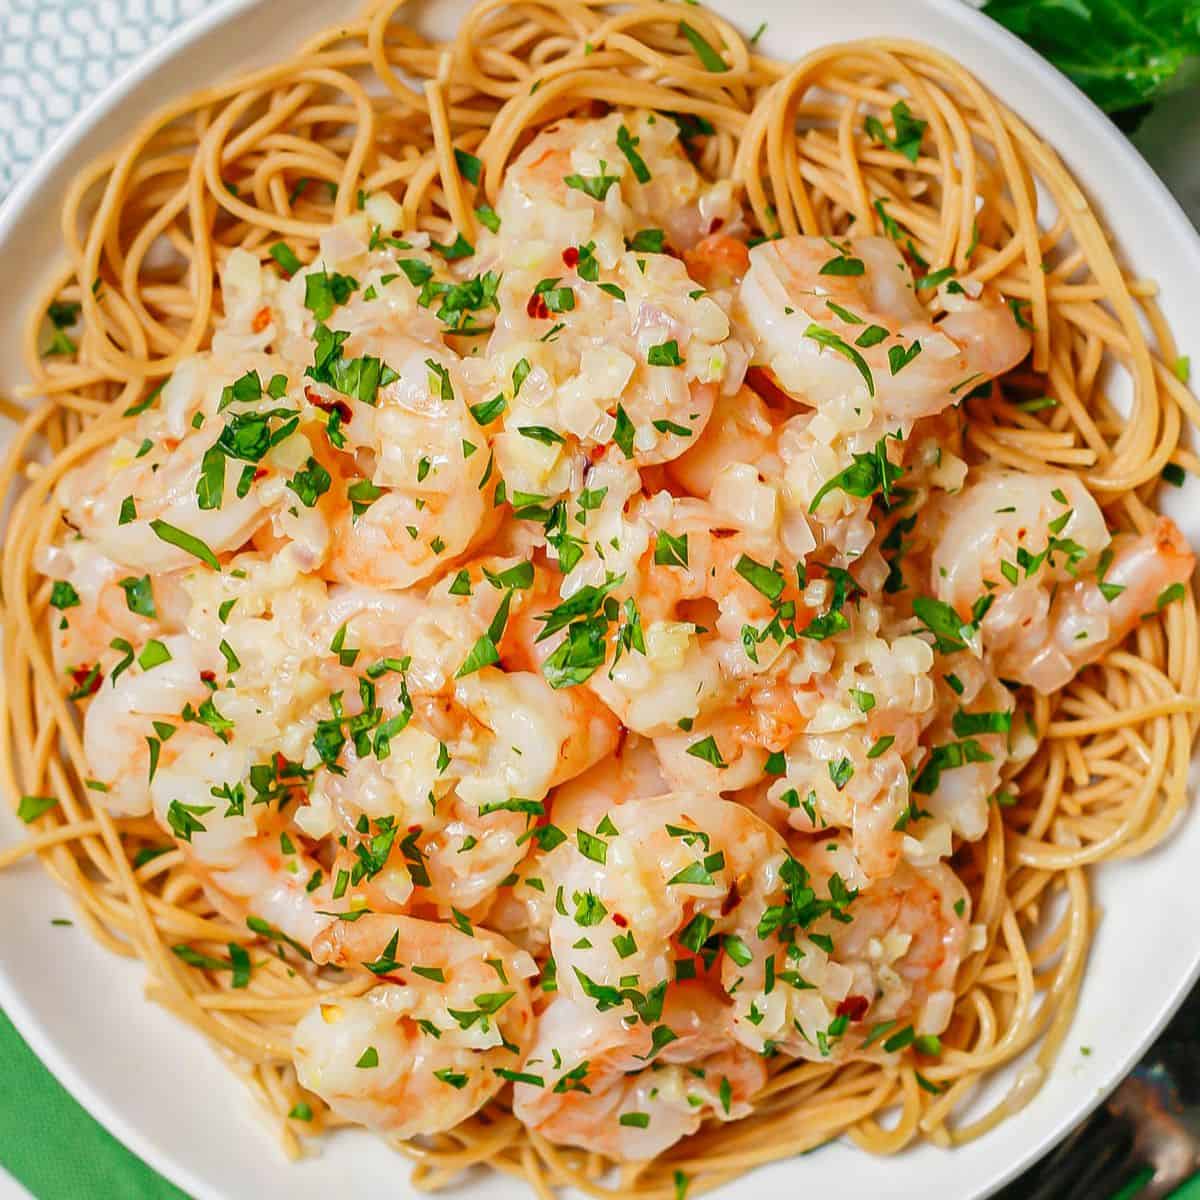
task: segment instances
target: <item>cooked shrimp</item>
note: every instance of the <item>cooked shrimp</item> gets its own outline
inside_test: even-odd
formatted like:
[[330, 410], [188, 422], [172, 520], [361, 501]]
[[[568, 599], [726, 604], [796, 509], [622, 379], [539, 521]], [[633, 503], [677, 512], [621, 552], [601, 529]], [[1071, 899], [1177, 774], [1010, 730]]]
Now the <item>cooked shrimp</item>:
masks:
[[[211, 816], [202, 810], [209, 806], [197, 804], [196, 824], [220, 831], [221, 839], [217, 846], [190, 842], [179, 842], [192, 873], [197, 877], [215, 908], [238, 930], [261, 921], [308, 954], [319, 935], [336, 919], [335, 913], [352, 911], [347, 901], [332, 896], [332, 885], [316, 862], [295, 847], [296, 833], [287, 834], [287, 822], [265, 821], [269, 831], [255, 831], [255, 822], [263, 818], [257, 813], [251, 818], [222, 812], [214, 804]], [[283, 844], [291, 845], [291, 851], [283, 850]], [[281, 833], [288, 835], [281, 845]]]
[[[957, 970], [966, 952], [971, 900], [959, 877], [945, 863], [918, 869], [903, 864], [891, 878], [863, 888], [847, 908], [853, 920], [843, 925], [826, 919], [819, 924], [834, 940], [833, 961], [849, 969], [852, 975], [844, 1001], [852, 995], [866, 1000], [843, 1005], [843, 1011], [853, 1011], [852, 1024], [862, 1024], [863, 1033], [882, 1020], [912, 1025], [918, 1035], [938, 1035], [946, 1029], [952, 1011]], [[798, 860], [807, 866], [820, 887], [846, 860], [847, 848], [826, 838], [792, 846]]]
[[890, 639], [872, 635], [856, 613], [850, 638], [831, 647], [820, 665], [820, 678], [806, 691], [792, 693], [804, 716], [802, 732], [782, 748], [782, 770], [753, 801], [765, 805], [773, 820], [807, 833], [832, 828], [850, 830], [857, 871], [865, 878], [886, 878], [899, 862], [911, 799], [907, 763], [914, 758], [920, 736], [936, 715], [936, 692], [928, 676], [934, 665], [933, 651], [920, 637], [904, 635]]
[[795, 690], [783, 675], [763, 675], [754, 678], [741, 693], [735, 703], [694, 721], [689, 729], [660, 734], [653, 740], [663, 773], [672, 789], [722, 792], [738, 791], [761, 779], [768, 755], [788, 747], [807, 722], [807, 714], [797, 705]]
[[[96, 454], [64, 477], [55, 494], [65, 509], [69, 523], [112, 560], [134, 570], [164, 573], [195, 565], [196, 556], [157, 535], [151, 522], [163, 521], [200, 541], [215, 555], [240, 548], [271, 515], [264, 488], [251, 488], [242, 499], [233, 495], [236, 477], [230, 470], [227, 497], [219, 509], [204, 511], [198, 506], [196, 493], [202, 472], [203, 459], [213, 440], [202, 433], [186, 437], [176, 445], [165, 443], [152, 444], [142, 457], [137, 457], [137, 446], [123, 438]], [[131, 496], [136, 517], [122, 523], [121, 510]]]
[[729, 341], [729, 321], [710, 298], [694, 295], [696, 288], [679, 261], [661, 253], [641, 259], [627, 252], [608, 271], [620, 298], [595, 283], [566, 275], [561, 263], [556, 266], [556, 304], [570, 304], [560, 313], [530, 315], [529, 291], [542, 281], [511, 272], [499, 289], [501, 311], [490, 347], [491, 389], [507, 398], [502, 430], [493, 437], [498, 465], [511, 490], [551, 498], [579, 490], [581, 474], [596, 451], [615, 442], [639, 467], [664, 462], [682, 454], [706, 425], [721, 387], [737, 388], [742, 351]]
[[[501, 238], [535, 251], [539, 243], [549, 243], [557, 254], [561, 247], [595, 241], [600, 255], [613, 255], [624, 249], [624, 238], [648, 226], [664, 229], [673, 248], [684, 251], [716, 225], [739, 227], [741, 210], [728, 184], [707, 184], [684, 153], [675, 124], [659, 115], [638, 111], [589, 120], [563, 119], [542, 130], [507, 168], [497, 206], [501, 221]], [[623, 126], [632, 149], [645, 162], [648, 178], [639, 180], [621, 146]], [[568, 181], [588, 177], [613, 179], [600, 198]]]
[[[538, 1032], [524, 1071], [538, 1081], [520, 1082], [514, 1087], [514, 1112], [525, 1124], [552, 1142], [580, 1147], [618, 1159], [641, 1161], [657, 1156], [681, 1138], [695, 1132], [705, 1116], [730, 1121], [750, 1112], [749, 1102], [767, 1081], [762, 1058], [731, 1041], [728, 1006], [697, 982], [668, 986], [659, 1024], [623, 1022], [614, 1012], [597, 1012], [592, 1006], [558, 995], [539, 1017]], [[654, 1028], [669, 1030], [673, 1037], [660, 1048], [654, 1038]]]
[[718, 398], [711, 418], [704, 431], [682, 455], [667, 465], [668, 475], [694, 496], [704, 499], [709, 498], [721, 474], [732, 464], [749, 464], [764, 472], [771, 471], [766, 459], [776, 451], [774, 435], [778, 419], [757, 392], [743, 385], [736, 393], [724, 394]]
[[[940, 518], [940, 528], [931, 558], [931, 575], [939, 599], [951, 605], [967, 621], [972, 607], [987, 591], [1013, 596], [1011, 575], [1018, 572], [1027, 591], [1044, 584], [1068, 582], [1080, 565], [1091, 565], [1110, 540], [1102, 512], [1081, 481], [1067, 472], [1036, 475], [1013, 471], [986, 471], [959, 493], [942, 497], [935, 519]], [[1082, 549], [1084, 557], [1064, 551], [1045, 553], [1053, 538], [1073, 541]], [[1026, 570], [1018, 560], [1038, 559], [1037, 570]], [[1013, 601], [996, 600], [1001, 609]]]
[[206, 354], [184, 363], [164, 386], [159, 402], [140, 416], [136, 436], [123, 436], [96, 451], [61, 480], [55, 492], [70, 524], [112, 560], [136, 570], [162, 573], [196, 565], [196, 553], [164, 537], [163, 524], [182, 531], [216, 556], [238, 549], [274, 517], [282, 521], [282, 530], [316, 540], [318, 553], [325, 553], [327, 531], [286, 513], [298, 496], [288, 485], [312, 452], [306, 433], [292, 420], [300, 408], [268, 393], [268, 382], [276, 376], [288, 379], [278, 358], [260, 354], [220, 362]]
[[[955, 975], [965, 949], [968, 899], [960, 880], [943, 864], [919, 871], [904, 864], [886, 881], [851, 886], [857, 868], [851, 848], [824, 835], [818, 840], [795, 840], [784, 868], [787, 903], [783, 909], [781, 937], [760, 944], [748, 939], [742, 963], [727, 957], [722, 973], [734, 1005], [733, 1033], [742, 1044], [759, 1051], [769, 1045], [791, 1055], [815, 1061], [835, 1061], [855, 1054], [866, 1030], [883, 1021], [913, 1024], [917, 1035], [935, 1035], [946, 1029], [953, 1005]], [[769, 977], [763, 970], [767, 958], [774, 962]], [[877, 1045], [871, 1055], [885, 1051]]]
[[588, 770], [554, 790], [550, 813], [554, 824], [571, 836], [577, 828], [594, 828], [607, 815], [623, 805], [665, 794], [669, 789], [661, 771], [653, 743], [634, 734], [627, 734], [617, 752], [601, 760]]
[[1188, 581], [1195, 567], [1195, 557], [1171, 519], [1161, 516], [1148, 534], [1110, 536], [1098, 506], [1077, 477], [1063, 473], [1037, 476], [1014, 472], [992, 472], [942, 504], [943, 520], [931, 560], [932, 579], [939, 599], [951, 605], [966, 622], [974, 604], [988, 603], [981, 625], [982, 645], [991, 652], [998, 673], [1048, 692], [1064, 686], [1081, 667], [1121, 640], [1171, 585]]
[[737, 935], [750, 943], [762, 914], [781, 893], [779, 870], [786, 854], [782, 838], [743, 806], [708, 795], [674, 794], [626, 805], [609, 813], [591, 830], [578, 829], [574, 839], [559, 846], [547, 859], [548, 886], [561, 888], [562, 902], [551, 919], [550, 942], [557, 968], [559, 990], [565, 995], [607, 1008], [617, 986], [627, 987], [616, 1002], [638, 1008], [673, 976], [672, 961], [680, 943], [695, 952], [713, 934]]
[[694, 246], [684, 252], [684, 261], [692, 277], [709, 290], [721, 290], [735, 287], [741, 283], [749, 268], [750, 260], [748, 247], [744, 241], [724, 233], [714, 233], [702, 239]]
[[[667, 790], [652, 743], [629, 733], [615, 753], [603, 759], [577, 777], [554, 789], [546, 806], [550, 818], [545, 829], [555, 829], [571, 840], [579, 829], [594, 830], [608, 814], [615, 814], [621, 805], [664, 794]], [[548, 892], [545, 885], [553, 868], [553, 842], [546, 841], [547, 849], [542, 849], [540, 843], [516, 870], [510, 886], [501, 887], [487, 916], [490, 925], [530, 951], [543, 956], [549, 951], [549, 930], [555, 897], [552, 890]]]
[[315, 837], [336, 833], [352, 836], [362, 817], [407, 831], [406, 839], [393, 839], [388, 848], [388, 875], [382, 882], [392, 903], [480, 913], [529, 850], [529, 825], [551, 788], [582, 772], [612, 751], [616, 743], [616, 721], [584, 693], [554, 691], [540, 673], [482, 668], [452, 682], [448, 690], [423, 691], [426, 679], [412, 678], [395, 666], [368, 688], [359, 682], [357, 698], [346, 686], [340, 710], [351, 724], [369, 707], [378, 714], [374, 727], [388, 730], [383, 754], [377, 736], [368, 736], [361, 746], [348, 738], [336, 771], [321, 772], [298, 819]]
[[341, 1116], [399, 1139], [439, 1133], [461, 1122], [487, 1103], [505, 1084], [504, 1072], [519, 1072], [535, 1033], [527, 980], [537, 972], [531, 958], [500, 936], [479, 927], [468, 933], [447, 924], [399, 916], [368, 915], [352, 922], [336, 921], [316, 940], [312, 956], [319, 963], [370, 970], [380, 981], [363, 996], [320, 1003], [299, 1020], [293, 1035], [293, 1058], [301, 1084], [321, 1097]]
[[39, 568], [56, 582], [48, 613], [55, 670], [84, 678], [96, 663], [106, 671], [122, 657], [112, 644], [117, 637], [139, 647], [151, 638], [182, 631], [190, 605], [183, 583], [186, 573], [138, 576], [103, 555], [93, 543], [80, 538], [48, 549], [39, 557]]
[[[745, 690], [791, 651], [793, 643], [784, 637], [747, 642], [747, 630], [757, 635], [770, 626], [784, 604], [805, 623], [807, 618], [784, 569], [773, 566], [779, 515], [777, 496], [769, 486], [747, 478], [738, 490], [747, 507], [736, 517], [711, 502], [675, 498], [665, 492], [630, 505], [618, 522], [626, 531], [608, 565], [628, 566], [612, 589], [615, 596], [631, 594], [643, 631], [645, 648], [617, 656], [615, 643], [607, 669], [595, 671], [586, 682], [629, 728], [651, 737], [675, 732], [681, 721], [690, 723], [734, 689]], [[585, 557], [578, 569], [585, 580], [594, 563]]]
[[764, 815], [776, 825], [809, 833], [838, 827], [851, 831], [856, 877], [883, 878], [894, 872], [902, 852], [902, 818], [910, 804], [909, 780], [904, 758], [890, 746], [873, 758], [868, 755], [876, 741], [856, 735], [812, 734], [798, 737], [784, 751], [784, 773], [779, 779], [766, 779], [748, 801], [763, 808]]
[[[93, 778], [105, 786], [104, 803], [115, 815], [137, 815], [151, 811], [151, 738], [161, 746], [170, 746], [170, 755], [179, 754], [183, 745], [199, 741], [221, 745], [204, 727], [194, 740], [180, 716], [188, 706], [198, 707], [211, 695], [200, 674], [208, 662], [196, 656], [199, 649], [186, 635], [174, 635], [160, 642], [171, 658], [145, 670], [130, 660], [115, 680], [110, 673], [97, 690], [84, 716], [83, 747]], [[179, 734], [179, 741], [173, 745], [161, 736], [164, 731], [172, 741]], [[162, 723], [163, 729], [156, 734], [154, 721]]]
[[342, 504], [334, 523], [334, 547], [329, 569], [336, 579], [376, 588], [404, 589], [435, 573], [491, 530], [492, 499], [480, 487], [489, 460], [484, 436], [468, 411], [464, 384], [449, 353], [401, 335], [376, 333], [350, 339], [347, 354], [369, 352], [380, 358], [398, 377], [380, 388], [373, 404], [354, 399], [343, 429], [346, 450], [357, 466], [339, 492]]
[[[508, 170], [497, 202], [502, 224], [494, 243], [509, 265], [495, 291], [499, 310], [486, 360], [466, 365], [482, 395], [495, 395], [494, 418], [504, 422], [494, 438], [497, 464], [511, 492], [556, 499], [579, 490], [583, 471], [603, 447], [615, 443], [640, 467], [668, 461], [682, 453], [705, 426], [720, 390], [736, 390], [749, 359], [746, 349], [730, 335], [729, 319], [720, 304], [697, 287], [683, 263], [666, 252], [666, 236], [687, 242], [689, 221], [674, 219], [682, 206], [712, 207], [711, 198], [665, 122], [649, 116], [628, 119], [617, 114], [598, 121], [561, 121], [538, 135]], [[639, 140], [651, 174], [643, 183], [634, 177], [617, 141], [621, 129]], [[724, 192], [719, 203], [737, 209]]]
[[[822, 238], [796, 237], [765, 241], [750, 251], [750, 268], [740, 288], [740, 304], [762, 355], [782, 388], [816, 405], [871, 406], [896, 421], [935, 414], [959, 400], [966, 390], [1015, 366], [1029, 352], [1030, 340], [1006, 305], [988, 292], [976, 301], [965, 295], [944, 297], [950, 312], [936, 324], [919, 299], [907, 266], [894, 243], [879, 237], [858, 238], [834, 245]], [[821, 272], [834, 259], [861, 263], [861, 274]], [[863, 331], [875, 326], [885, 335], [874, 343], [862, 340]], [[852, 353], [839, 352], [829, 344], [833, 336]], [[898, 367], [888, 357], [906, 356], [908, 361]]]

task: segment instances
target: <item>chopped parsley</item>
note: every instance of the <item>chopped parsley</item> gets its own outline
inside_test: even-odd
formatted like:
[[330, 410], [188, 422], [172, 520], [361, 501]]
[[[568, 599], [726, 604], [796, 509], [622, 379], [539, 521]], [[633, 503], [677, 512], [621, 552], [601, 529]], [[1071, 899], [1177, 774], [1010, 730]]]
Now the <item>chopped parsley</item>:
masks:
[[917, 162], [922, 142], [928, 123], [914, 118], [905, 101], [901, 100], [891, 107], [894, 136], [889, 136], [882, 122], [873, 115], [867, 117], [864, 123], [865, 132], [875, 141], [901, 154], [913, 163]]

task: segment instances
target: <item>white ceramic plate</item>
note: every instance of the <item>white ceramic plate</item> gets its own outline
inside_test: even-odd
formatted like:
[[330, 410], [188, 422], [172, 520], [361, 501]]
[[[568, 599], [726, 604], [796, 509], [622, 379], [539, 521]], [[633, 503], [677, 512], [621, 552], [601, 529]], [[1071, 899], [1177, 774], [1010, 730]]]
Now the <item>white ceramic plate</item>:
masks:
[[[70, 915], [70, 905], [34, 864], [0, 875], [0, 1001], [39, 1055], [80, 1101], [118, 1137], [197, 1199], [327, 1200], [330, 1195], [410, 1196], [407, 1164], [378, 1141], [362, 1133], [337, 1136], [301, 1165], [285, 1163], [241, 1086], [205, 1042], [142, 998], [142, 969], [104, 953], [80, 928], [50, 928], [50, 918]], [[1051, 1079], [1027, 1108], [981, 1140], [950, 1153], [925, 1145], [892, 1160], [873, 1159], [843, 1144], [763, 1170], [725, 1190], [728, 1200], [802, 1192], [851, 1200], [985, 1197], [1052, 1145], [1124, 1075], [1194, 982], [1200, 967], [1200, 890], [1192, 886], [1192, 864], [1200, 859], [1200, 821], [1193, 815], [1158, 852], [1139, 861], [1106, 866], [1092, 876], [1103, 916], [1073, 1027]], [[765, 50], [789, 58], [831, 41], [884, 33], [922, 39], [953, 53], [1053, 143], [1104, 212], [1131, 264], [1162, 283], [1164, 309], [1186, 352], [1200, 363], [1200, 240], [1174, 200], [1124, 138], [1071, 85], [1015, 39], [956, 0], [849, 0], [819, 5], [787, 0], [715, 0], [748, 31], [768, 19]], [[0, 329], [0, 389], [20, 382], [20, 301], [59, 256], [58, 212], [67, 181], [79, 166], [126, 134], [153, 107], [244, 66], [281, 57], [336, 14], [327, 0], [228, 0], [178, 33], [119, 87], [83, 113], [0, 211], [0, 256], [8, 283], [8, 319]], [[466, 0], [429, 0], [416, 11], [422, 23], [443, 36], [450, 34]], [[1200, 482], [1171, 497], [1173, 514], [1200, 545]], [[472, 1197], [514, 1196], [514, 1183], [482, 1176], [468, 1183]], [[8, 811], [0, 813], [0, 843], [21, 836]]]

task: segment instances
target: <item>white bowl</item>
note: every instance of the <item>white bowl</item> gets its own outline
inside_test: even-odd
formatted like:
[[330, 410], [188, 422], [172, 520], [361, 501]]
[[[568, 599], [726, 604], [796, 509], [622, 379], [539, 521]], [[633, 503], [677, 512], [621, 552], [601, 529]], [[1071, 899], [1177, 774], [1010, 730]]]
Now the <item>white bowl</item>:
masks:
[[[142, 968], [101, 951], [82, 928], [50, 928], [50, 917], [70, 915], [70, 904], [34, 863], [0, 874], [0, 1001], [34, 1049], [71, 1092], [121, 1140], [197, 1199], [326, 1200], [331, 1194], [409, 1196], [407, 1163], [366, 1133], [348, 1133], [330, 1139], [314, 1157], [295, 1165], [285, 1162], [240, 1085], [205, 1041], [142, 998]], [[950, 1153], [924, 1145], [891, 1160], [873, 1158], [841, 1143], [755, 1173], [722, 1192], [729, 1200], [767, 1194], [837, 1195], [840, 1200], [985, 1197], [1052, 1145], [1124, 1075], [1193, 984], [1200, 969], [1200, 889], [1190, 886], [1192, 864], [1200, 860], [1200, 822], [1193, 813], [1159, 851], [1140, 860], [1101, 867], [1092, 876], [1102, 917], [1075, 1020], [1052, 1076], [1028, 1107], [985, 1137]], [[829, 41], [888, 34], [925, 40], [951, 52], [1052, 142], [1103, 211], [1130, 263], [1162, 284], [1164, 311], [1193, 361], [1200, 362], [1200, 239], [1163, 185], [1108, 120], [1052, 68], [1006, 32], [956, 0], [849, 0], [819, 5], [787, 0], [714, 0], [746, 30], [768, 19], [764, 49], [790, 58]], [[8, 320], [0, 330], [0, 389], [20, 382], [21, 299], [59, 257], [58, 212], [67, 181], [80, 166], [128, 132], [153, 107], [246, 65], [283, 56], [336, 13], [327, 0], [228, 0], [177, 33], [115, 89], [82, 114], [0, 210], [0, 256], [9, 285]], [[1172, 513], [1200, 544], [1200, 481], [1170, 496]], [[418, 11], [423, 23], [444, 37], [451, 32], [466, 0], [432, 0]], [[468, 1184], [472, 1197], [514, 1196], [514, 1182], [480, 1175]], [[15, 818], [0, 813], [0, 842], [13, 843], [22, 833]]]

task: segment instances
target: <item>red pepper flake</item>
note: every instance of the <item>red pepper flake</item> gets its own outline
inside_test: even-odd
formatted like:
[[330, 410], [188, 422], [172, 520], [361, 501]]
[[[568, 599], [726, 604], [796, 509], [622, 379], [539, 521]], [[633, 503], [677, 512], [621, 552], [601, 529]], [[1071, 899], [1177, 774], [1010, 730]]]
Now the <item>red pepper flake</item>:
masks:
[[344, 425], [350, 423], [353, 413], [348, 403], [340, 399], [327, 399], [310, 387], [306, 387], [305, 392], [306, 399], [313, 405], [327, 412], [336, 412]]
[[209, 670], [203, 670], [200, 674], [201, 682], [210, 683], [215, 683], [216, 679], [215, 671]]
[[[92, 665], [82, 664], [71, 671], [72, 680], [78, 687], [83, 685], [93, 670]], [[98, 670], [88, 687], [87, 695], [96, 694], [103, 682], [103, 676]]]
[[527, 303], [527, 313], [530, 318], [537, 319], [548, 319], [550, 312], [543, 294], [533, 293]]
[[628, 927], [628, 920], [621, 914], [613, 912], [612, 917], [614, 924], [621, 928], [625, 928]]
[[562, 260], [567, 267], [573, 269], [578, 265], [580, 258], [579, 248], [572, 246], [562, 250]]
[[272, 321], [272, 312], [269, 306], [264, 306], [255, 314], [252, 324], [252, 330], [256, 333], [262, 332]]
[[858, 995], [850, 995], [841, 1000], [836, 1009], [836, 1016], [846, 1016], [853, 1022], [861, 1021], [866, 1014], [870, 1006], [870, 1001], [866, 996]]
[[721, 906], [721, 914], [726, 917], [740, 902], [741, 897], [737, 880], [735, 878]]

